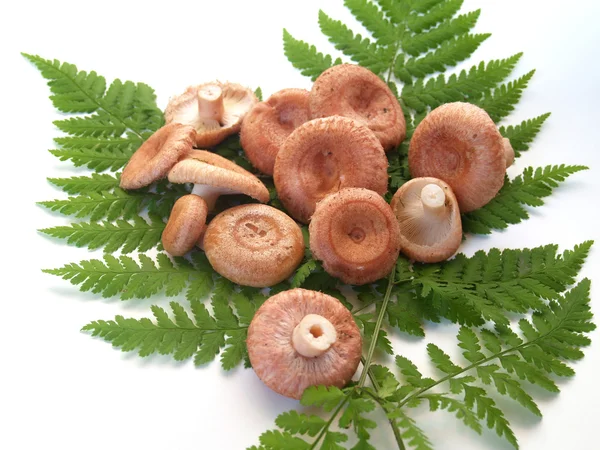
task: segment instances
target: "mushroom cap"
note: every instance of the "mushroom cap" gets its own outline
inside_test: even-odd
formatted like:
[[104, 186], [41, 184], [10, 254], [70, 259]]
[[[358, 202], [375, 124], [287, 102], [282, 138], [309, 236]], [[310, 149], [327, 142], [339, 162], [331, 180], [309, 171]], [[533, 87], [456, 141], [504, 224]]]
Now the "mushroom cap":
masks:
[[406, 124], [402, 109], [396, 97], [384, 81], [368, 69], [352, 64], [341, 64], [332, 67], [322, 73], [315, 81], [311, 91], [310, 100], [311, 117], [316, 118], [338, 115], [356, 119], [370, 128], [380, 141], [385, 151], [394, 148], [400, 144], [406, 137]]
[[309, 121], [297, 128], [284, 143], [276, 157], [274, 180], [279, 199], [294, 218], [307, 224], [312, 215], [317, 202], [329, 194], [346, 187], [363, 187], [374, 191], [382, 195], [387, 191], [388, 176], [387, 171], [388, 161], [380, 143], [370, 129], [354, 120], [338, 116], [333, 116]]
[[168, 175], [169, 181], [173, 183], [192, 183], [205, 185], [223, 189], [223, 193], [242, 193], [264, 203], [269, 201], [269, 192], [265, 185], [255, 176], [236, 164], [216, 154], [203, 150], [194, 150], [189, 153], [187, 158], [177, 163], [170, 171]]
[[[428, 263], [440, 262], [449, 258], [458, 250], [462, 240], [462, 227], [460, 213], [457, 200], [450, 186], [442, 180], [430, 177], [412, 179], [400, 187], [394, 195], [391, 202], [391, 207], [398, 221], [400, 228], [400, 240], [403, 253], [413, 260]], [[421, 200], [421, 193], [423, 188], [431, 184], [439, 186], [445, 194], [445, 201], [443, 207], [438, 211], [433, 213], [425, 209]]]
[[442, 105], [429, 113], [417, 127], [410, 142], [409, 153], [409, 167], [412, 177], [433, 177], [441, 179], [450, 185], [458, 201], [461, 212], [469, 212], [484, 206], [495, 196], [503, 185], [506, 167], [506, 160], [503, 139], [494, 122], [483, 109], [469, 103], [457, 102]]
[[285, 139], [298, 127], [310, 119], [308, 102], [309, 94], [308, 90], [291, 88], [281, 90], [272, 95], [267, 101], [256, 104], [245, 118], [242, 124], [240, 136], [242, 147], [251, 163], [262, 172], [269, 175], [273, 175], [275, 158]]
[[[230, 135], [239, 132], [243, 120], [248, 111], [259, 101], [252, 90], [237, 83], [215, 81], [195, 86], [191, 86], [182, 94], [173, 98], [169, 102], [165, 111], [165, 123], [180, 123], [193, 126], [196, 131], [196, 147], [210, 147], [218, 144]], [[200, 118], [198, 111], [198, 92], [202, 89], [211, 86], [217, 86], [222, 89], [223, 116], [218, 127], [206, 127]]]
[[138, 149], [132, 156], [123, 171], [120, 180], [120, 187], [124, 189], [138, 189], [148, 185], [155, 181], [165, 177], [170, 169], [174, 166], [176, 162], [192, 150], [196, 132], [193, 127], [175, 123], [164, 126], [151, 135]]
[[[293, 289], [271, 296], [257, 311], [249, 327], [247, 345], [250, 361], [255, 372], [264, 384], [279, 394], [292, 398], [300, 399], [305, 389], [315, 385], [335, 386], [341, 388], [349, 382], [356, 371], [361, 358], [362, 342], [360, 331], [348, 309], [338, 300], [328, 295], [318, 292], [301, 289]], [[304, 357], [295, 350], [292, 343], [293, 330], [307, 314], [317, 314], [329, 320], [336, 329], [337, 339], [326, 352], [317, 357]]]
[[345, 283], [359, 285], [373, 282], [388, 275], [394, 267], [400, 251], [400, 228], [390, 206], [378, 193], [363, 188], [347, 188], [326, 197], [318, 203], [309, 227], [310, 235], [310, 247], [314, 257], [322, 262], [327, 273], [340, 279]]
[[206, 220], [208, 212], [207, 204], [203, 198], [192, 194], [181, 196], [176, 202], [173, 207], [166, 226], [162, 234], [162, 243], [165, 251], [174, 256], [182, 256], [192, 249], [200, 238], [206, 226]]
[[289, 277], [302, 261], [304, 254], [304, 242], [300, 227], [286, 214], [270, 206], [258, 204], [247, 204], [228, 209], [217, 215], [209, 224], [204, 235], [204, 248], [206, 255], [215, 271], [230, 280], [241, 285], [257, 287], [267, 287], [278, 283]]

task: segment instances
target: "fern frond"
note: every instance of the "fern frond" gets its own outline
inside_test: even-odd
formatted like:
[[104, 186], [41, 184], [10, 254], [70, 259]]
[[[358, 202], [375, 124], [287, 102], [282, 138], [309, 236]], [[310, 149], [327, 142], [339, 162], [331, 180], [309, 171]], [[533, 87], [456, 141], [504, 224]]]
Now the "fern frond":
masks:
[[55, 121], [54, 125], [62, 131], [74, 136], [91, 137], [116, 137], [120, 136], [126, 131], [126, 127], [123, 123], [115, 122], [108, 113], [99, 110], [96, 114], [69, 118]]
[[433, 450], [433, 445], [422, 429], [418, 427], [415, 421], [401, 410], [397, 410], [392, 414], [387, 416], [396, 420], [399, 427], [402, 431], [402, 437], [410, 447], [415, 450]]
[[534, 139], [540, 131], [543, 124], [550, 115], [550, 113], [547, 113], [535, 118], [526, 120], [517, 126], [500, 127], [500, 131], [503, 136], [508, 137], [515, 152], [515, 157], [520, 156], [520, 151], [525, 151], [529, 149], [529, 145]]
[[485, 110], [495, 122], [498, 122], [514, 110], [515, 105], [519, 102], [523, 92], [536, 70], [532, 70], [518, 79], [502, 85], [498, 87], [492, 92], [486, 93], [482, 99], [476, 101], [475, 104], [479, 106]]
[[302, 74], [309, 77], [314, 81], [321, 73], [336, 64], [341, 64], [341, 61], [338, 57], [334, 62], [331, 56], [320, 53], [316, 50], [315, 46], [311, 46], [303, 41], [295, 39], [286, 29], [283, 30], [284, 50], [285, 55], [295, 68], [299, 69]]
[[49, 182], [58, 187], [68, 194], [77, 194], [93, 192], [98, 193], [104, 191], [110, 191], [119, 187], [119, 178], [120, 174], [101, 174], [93, 173], [89, 176], [78, 176], [66, 178], [48, 178]]
[[381, 9], [389, 19], [395, 26], [401, 30], [403, 30], [405, 25], [405, 21], [407, 17], [411, 11], [410, 5], [406, 2], [400, 2], [393, 0], [376, 0], [379, 5]]
[[100, 148], [95, 149], [81, 148], [75, 149], [63, 149], [49, 150], [51, 154], [57, 157], [62, 161], [70, 160], [75, 167], [85, 166], [89, 169], [99, 172], [108, 170], [115, 171], [122, 169], [126, 165], [134, 151], [133, 149], [122, 150], [106, 151]]
[[408, 28], [415, 33], [419, 33], [425, 30], [433, 27], [439, 23], [452, 18], [460, 9], [464, 0], [445, 0], [437, 3], [436, 5], [425, 10], [423, 14], [412, 14], [407, 21]]
[[395, 27], [386, 18], [382, 12], [375, 4], [368, 0], [345, 0], [344, 4], [352, 13], [365, 27], [372, 35], [380, 46], [394, 44], [398, 36]]

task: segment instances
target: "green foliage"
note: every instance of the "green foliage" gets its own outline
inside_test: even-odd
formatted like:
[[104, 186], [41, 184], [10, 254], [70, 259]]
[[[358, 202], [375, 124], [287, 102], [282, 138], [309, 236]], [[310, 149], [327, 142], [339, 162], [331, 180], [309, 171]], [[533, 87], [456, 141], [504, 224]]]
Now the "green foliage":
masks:
[[283, 33], [284, 49], [285, 55], [296, 68], [300, 70], [303, 75], [311, 77], [314, 80], [324, 71], [333, 65], [342, 63], [339, 58], [333, 62], [331, 56], [320, 53], [314, 47], [294, 38], [288, 31], [284, 29]]
[[48, 181], [54, 185], [60, 188], [65, 192], [72, 195], [92, 192], [97, 193], [105, 191], [110, 191], [119, 187], [119, 174], [112, 175], [110, 174], [102, 174], [92, 173], [91, 176], [78, 176], [66, 178], [48, 178]]
[[517, 126], [500, 127], [500, 131], [503, 136], [509, 138], [516, 157], [520, 156], [520, 152], [529, 149], [529, 145], [534, 139], [540, 131], [543, 124], [550, 115], [550, 113], [547, 113], [535, 118], [526, 120]]

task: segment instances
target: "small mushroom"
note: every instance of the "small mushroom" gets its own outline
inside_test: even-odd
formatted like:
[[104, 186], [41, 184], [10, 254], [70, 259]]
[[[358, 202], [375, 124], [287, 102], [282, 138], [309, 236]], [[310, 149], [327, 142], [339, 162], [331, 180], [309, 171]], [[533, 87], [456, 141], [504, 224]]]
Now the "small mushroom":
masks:
[[196, 146], [201, 147], [208, 147], [216, 145], [232, 134], [239, 132], [244, 117], [258, 100], [255, 95], [250, 89], [235, 83], [223, 83], [219, 81], [190, 87], [182, 94], [171, 99], [165, 111], [165, 123], [180, 123], [193, 126], [196, 131]]
[[316, 80], [312, 88], [310, 98], [310, 109], [312, 118], [317, 118], [338, 115], [356, 119], [370, 128], [375, 134], [386, 151], [398, 146], [406, 137], [406, 125], [402, 109], [396, 97], [384, 81], [368, 69], [353, 64], [342, 64], [333, 66], [322, 73]]
[[309, 92], [303, 89], [284, 89], [273, 94], [267, 101], [256, 104], [243, 121], [240, 134], [241, 144], [250, 162], [263, 173], [273, 175], [275, 157], [286, 138], [298, 127], [310, 119], [308, 104]]
[[314, 211], [316, 203], [327, 195], [346, 187], [362, 187], [375, 191], [382, 196], [387, 190], [388, 177], [387, 170], [388, 162], [380, 142], [369, 128], [352, 119], [338, 116], [312, 120], [302, 125], [293, 132], [284, 143], [276, 158], [274, 173], [274, 181], [280, 200], [294, 218], [304, 223], [308, 222]]
[[164, 126], [158, 130], [144, 142], [132, 156], [123, 171], [120, 180], [120, 187], [124, 189], [138, 189], [148, 185], [155, 181], [165, 177], [174, 164], [192, 150], [196, 134], [194, 128], [176, 123], [172, 123]]
[[165, 251], [174, 256], [182, 256], [192, 249], [199, 240], [206, 227], [206, 221], [208, 210], [207, 204], [204, 199], [196, 195], [191, 194], [180, 197], [175, 203], [173, 207], [166, 226], [162, 234], [162, 243]]
[[304, 242], [300, 227], [286, 214], [270, 206], [258, 204], [247, 204], [228, 209], [217, 215], [209, 224], [204, 235], [204, 249], [207, 257], [213, 268], [224, 277], [240, 285], [259, 287], [267, 287], [278, 283], [289, 277], [302, 261], [304, 253]]
[[409, 167], [412, 177], [434, 177], [445, 181], [452, 189], [458, 201], [461, 212], [470, 212], [487, 204], [498, 192], [504, 183], [505, 172], [513, 148], [508, 149], [505, 141], [493, 121], [483, 109], [468, 103], [456, 102], [440, 106], [427, 115], [417, 127], [410, 142], [409, 155]]
[[439, 262], [450, 258], [459, 248], [462, 238], [462, 227], [460, 213], [457, 200], [450, 186], [443, 181], [435, 178], [427, 177], [412, 179], [400, 187], [391, 200], [391, 206], [400, 226], [400, 240], [402, 248], [402, 252], [412, 259], [420, 262], [431, 263]]
[[335, 386], [341, 388], [349, 382], [356, 371], [361, 358], [362, 340], [360, 332], [350, 312], [339, 300], [323, 293], [301, 289], [295, 289], [282, 292], [268, 299], [257, 311], [249, 327], [247, 342], [248, 354], [254, 371], [264, 384], [279, 394], [296, 399], [300, 399], [305, 389], [315, 385]]
[[397, 260], [401, 246], [399, 226], [390, 206], [378, 193], [366, 189], [356, 188], [347, 188], [326, 197], [318, 203], [309, 227], [310, 235], [310, 247], [314, 257], [322, 262], [326, 272], [348, 284], [361, 285], [373, 282], [389, 274]]
[[265, 185], [254, 175], [227, 159], [213, 153], [202, 150], [193, 150], [188, 154], [187, 158], [177, 163], [170, 171], [168, 175], [169, 181], [173, 183], [195, 183], [192, 193], [201, 197], [206, 201], [209, 211], [213, 209], [217, 199], [220, 195], [235, 194], [245, 194], [265, 204], [269, 199], [269, 192]]

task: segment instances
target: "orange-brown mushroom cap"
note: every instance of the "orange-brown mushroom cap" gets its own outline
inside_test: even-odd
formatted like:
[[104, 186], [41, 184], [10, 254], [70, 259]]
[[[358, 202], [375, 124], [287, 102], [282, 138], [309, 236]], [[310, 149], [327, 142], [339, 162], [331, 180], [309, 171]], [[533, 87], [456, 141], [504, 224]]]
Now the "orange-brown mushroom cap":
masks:
[[287, 139], [277, 155], [274, 173], [274, 180], [279, 198], [293, 217], [307, 224], [314, 211], [316, 203], [327, 195], [346, 187], [364, 187], [383, 195], [387, 190], [388, 177], [387, 172], [388, 161], [380, 143], [370, 129], [354, 120], [338, 116], [309, 121], [295, 130]]
[[206, 227], [206, 221], [208, 210], [206, 202], [200, 197], [196, 195], [190, 194], [180, 197], [175, 203], [171, 212], [166, 226], [162, 234], [162, 243], [165, 251], [174, 256], [182, 256], [192, 249], [200, 238]]
[[155, 181], [165, 177], [176, 162], [192, 150], [196, 132], [193, 127], [180, 124], [174, 123], [163, 126], [148, 138], [132, 156], [123, 171], [120, 180], [120, 187], [124, 189], [138, 189], [148, 185]]
[[[316, 385], [335, 386], [341, 388], [349, 382], [356, 371], [361, 358], [362, 342], [361, 334], [350, 312], [334, 297], [318, 292], [301, 289], [295, 289], [282, 292], [268, 299], [257, 311], [249, 327], [247, 345], [250, 361], [255, 372], [264, 384], [279, 394], [300, 400], [305, 388]], [[337, 333], [337, 339], [326, 352], [316, 357], [304, 357], [294, 349], [292, 340], [293, 330], [307, 314], [317, 314], [331, 322]]]
[[228, 209], [217, 215], [209, 224], [204, 235], [204, 249], [207, 257], [213, 268], [224, 277], [238, 284], [256, 287], [267, 287], [278, 283], [289, 277], [301, 262], [304, 254], [304, 242], [300, 227], [286, 214], [270, 206], [259, 204], [247, 204]]
[[495, 196], [503, 185], [507, 161], [503, 139], [492, 119], [483, 109], [468, 103], [457, 102], [443, 105], [433, 110], [417, 127], [410, 142], [409, 155], [409, 167], [412, 177], [434, 177], [445, 181], [452, 189], [458, 201], [461, 212], [469, 212], [484, 206]]
[[309, 227], [310, 235], [310, 248], [315, 258], [322, 261], [324, 269], [331, 275], [339, 278], [345, 283], [359, 285], [373, 282], [388, 275], [393, 268], [400, 252], [400, 230], [396, 219], [388, 203], [377, 193], [366, 189], [356, 188], [347, 188], [326, 197], [318, 203]]
[[[457, 200], [449, 185], [443, 181], [432, 177], [414, 178], [402, 185], [394, 195], [391, 202], [391, 206], [400, 226], [400, 239], [403, 253], [412, 259], [420, 262], [431, 263], [439, 262], [450, 258], [458, 249], [462, 240], [462, 227], [460, 213]], [[422, 196], [424, 187], [434, 185], [441, 189], [426, 190], [424, 195], [431, 195], [435, 196], [431, 201], [423, 200]]]
[[286, 138], [298, 127], [310, 119], [308, 102], [309, 94], [308, 90], [291, 88], [279, 91], [272, 95], [267, 101], [256, 104], [244, 119], [241, 129], [240, 138], [242, 147], [251, 163], [262, 172], [269, 175], [273, 175], [275, 160], [277, 154]]
[[396, 97], [384, 81], [368, 69], [352, 64], [336, 65], [325, 71], [317, 78], [312, 88], [310, 98], [310, 110], [313, 118], [317, 118], [338, 115], [353, 118], [363, 123], [371, 129], [380, 141], [385, 151], [394, 148], [400, 144], [406, 136], [406, 125], [402, 109]]

